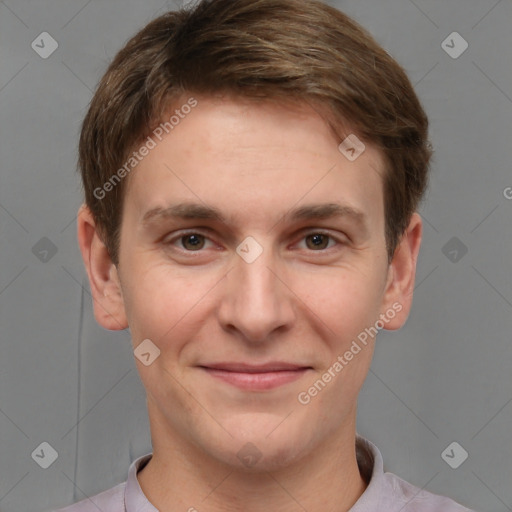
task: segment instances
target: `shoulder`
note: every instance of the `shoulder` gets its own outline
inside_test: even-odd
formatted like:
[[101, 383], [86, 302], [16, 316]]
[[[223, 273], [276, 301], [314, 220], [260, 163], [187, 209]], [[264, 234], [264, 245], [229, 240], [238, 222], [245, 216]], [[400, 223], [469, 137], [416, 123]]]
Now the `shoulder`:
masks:
[[79, 502], [61, 509], [55, 510], [52, 512], [98, 512], [99, 509], [103, 512], [125, 512], [124, 493], [126, 483], [123, 483], [94, 496], [83, 500]]
[[413, 485], [392, 473], [386, 472], [384, 478], [389, 491], [386, 495], [388, 502], [389, 510], [395, 510], [395, 507], [403, 512], [475, 512], [449, 498], [428, 492]]
[[356, 441], [356, 452], [359, 469], [362, 476], [369, 483], [367, 488], [350, 512], [366, 512], [370, 510], [384, 510], [388, 512], [476, 512], [447, 497], [437, 495], [421, 489], [392, 473], [384, 471], [382, 455], [374, 443], [357, 434]]
[[128, 477], [126, 481], [96, 495], [89, 498], [84, 499], [79, 502], [61, 509], [50, 511], [54, 512], [126, 512], [126, 506], [125, 502], [130, 504], [136, 510], [143, 510], [141, 503], [145, 506], [144, 510], [154, 510], [144, 496], [137, 480], [137, 472], [145, 466], [153, 454], [149, 453], [138, 458], [131, 463], [128, 472]]

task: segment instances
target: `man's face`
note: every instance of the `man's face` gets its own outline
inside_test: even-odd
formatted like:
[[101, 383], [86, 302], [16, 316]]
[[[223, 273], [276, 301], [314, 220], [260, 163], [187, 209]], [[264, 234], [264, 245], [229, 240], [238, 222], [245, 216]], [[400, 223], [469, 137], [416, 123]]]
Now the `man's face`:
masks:
[[[136, 361], [146, 392], [153, 438], [188, 444], [219, 460], [241, 466], [246, 443], [252, 443], [263, 457], [257, 466], [271, 468], [302, 457], [343, 431], [350, 431], [355, 421], [357, 396], [370, 365], [374, 339], [367, 335], [367, 344], [355, 350], [353, 341], [391, 308], [392, 298], [387, 292], [389, 275], [384, 232], [383, 162], [378, 152], [370, 146], [353, 162], [340, 151], [325, 122], [306, 105], [291, 110], [284, 106], [197, 97], [198, 105], [145, 157], [131, 174], [124, 204], [118, 272], [124, 310], [135, 348], [148, 338], [161, 352], [148, 367]], [[222, 218], [172, 216], [173, 208], [183, 204], [218, 210]], [[322, 217], [310, 216], [312, 206], [339, 205], [341, 214]], [[330, 369], [331, 378], [315, 391], [307, 392]], [[343, 356], [353, 348], [350, 360]], [[295, 215], [302, 208], [303, 216]]]

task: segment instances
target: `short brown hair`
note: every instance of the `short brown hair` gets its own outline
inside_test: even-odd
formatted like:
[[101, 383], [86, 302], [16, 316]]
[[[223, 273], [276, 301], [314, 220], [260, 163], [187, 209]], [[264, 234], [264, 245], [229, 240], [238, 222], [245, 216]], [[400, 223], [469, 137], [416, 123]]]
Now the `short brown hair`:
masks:
[[127, 159], [137, 143], [145, 139], [162, 119], [172, 103], [188, 94], [212, 96], [222, 94], [284, 102], [291, 100], [313, 104], [339, 138], [339, 129], [346, 125], [363, 141], [373, 144], [380, 150], [385, 162], [384, 191], [386, 245], [389, 261], [427, 187], [429, 162], [433, 153], [428, 138], [428, 119], [404, 70], [372, 37], [366, 30], [337, 9], [315, 0], [201, 0], [195, 7], [167, 13], [152, 21], [126, 43], [113, 60], [99, 84], [83, 123], [79, 145], [79, 164], [87, 203], [114, 264], [119, 262], [120, 229], [126, 180], [119, 180], [98, 198], [98, 193]]

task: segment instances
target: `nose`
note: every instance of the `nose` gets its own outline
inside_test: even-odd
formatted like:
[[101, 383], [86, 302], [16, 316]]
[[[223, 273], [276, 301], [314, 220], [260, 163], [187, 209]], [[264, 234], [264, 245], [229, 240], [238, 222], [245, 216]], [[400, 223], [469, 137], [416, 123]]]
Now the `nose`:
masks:
[[218, 311], [218, 317], [222, 328], [228, 331], [235, 332], [248, 343], [261, 343], [273, 340], [278, 332], [282, 334], [291, 327], [295, 318], [294, 295], [287, 282], [284, 266], [279, 264], [271, 249], [262, 246], [263, 250], [255, 260], [245, 259], [237, 253], [234, 254], [231, 270], [226, 277], [221, 304]]

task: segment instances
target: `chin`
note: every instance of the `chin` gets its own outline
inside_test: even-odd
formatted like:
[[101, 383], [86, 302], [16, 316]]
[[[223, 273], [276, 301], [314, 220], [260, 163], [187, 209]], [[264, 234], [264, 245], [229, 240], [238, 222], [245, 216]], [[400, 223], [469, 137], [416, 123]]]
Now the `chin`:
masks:
[[289, 466], [299, 459], [304, 455], [304, 451], [300, 451], [298, 445], [289, 439], [285, 445], [276, 446], [268, 443], [263, 444], [263, 440], [259, 443], [248, 442], [240, 444], [236, 442], [230, 447], [226, 447], [226, 451], [221, 451], [217, 445], [214, 449], [214, 453], [209, 453], [215, 458], [235, 470], [252, 473], [272, 472], [280, 470]]
[[231, 433], [233, 437], [226, 434], [222, 440], [210, 440], [210, 453], [213, 457], [234, 468], [251, 472], [274, 471], [287, 467], [307, 454], [313, 443], [312, 439], [307, 438], [306, 430], [297, 428], [290, 430], [291, 424], [285, 426], [286, 420], [281, 424], [282, 418], [276, 421], [276, 417], [272, 415], [272, 422], [268, 418], [259, 418], [255, 415], [248, 414], [242, 422], [231, 421], [226, 430]]

